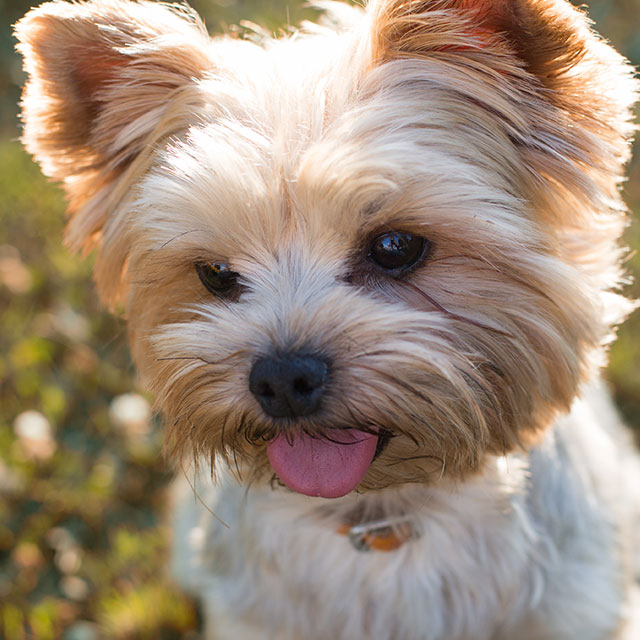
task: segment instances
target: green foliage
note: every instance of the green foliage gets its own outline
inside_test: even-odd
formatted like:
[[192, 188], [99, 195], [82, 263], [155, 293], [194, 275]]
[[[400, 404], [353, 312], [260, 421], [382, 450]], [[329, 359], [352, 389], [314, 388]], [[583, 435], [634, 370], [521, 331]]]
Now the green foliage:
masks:
[[[195, 607], [172, 585], [165, 574], [168, 534], [162, 522], [169, 471], [161, 455], [161, 433], [155, 422], [141, 438], [116, 428], [109, 414], [111, 399], [134, 388], [133, 371], [123, 337], [123, 324], [99, 308], [91, 281], [91, 259], [83, 262], [63, 248], [64, 204], [60, 189], [48, 183], [16, 142], [0, 141], [0, 636], [7, 640], [60, 638], [68, 632], [81, 638], [97, 638], [97, 629], [109, 630], [109, 638], [177, 638], [198, 625]], [[50, 421], [55, 450], [33, 448], [15, 432], [15, 418], [26, 410], [37, 410]], [[99, 626], [80, 626], [78, 621], [99, 622]]]
[[[197, 637], [198, 615], [194, 606], [172, 585], [165, 572], [169, 536], [164, 520], [169, 474], [161, 453], [161, 429], [153, 420], [143, 434], [116, 427], [112, 413], [112, 399], [135, 388], [134, 376], [124, 339], [123, 323], [100, 309], [91, 282], [92, 258], [83, 261], [67, 252], [62, 245], [65, 207], [60, 189], [46, 181], [16, 142], [15, 112], [22, 76], [18, 59], [14, 54], [9, 26], [31, 6], [24, 0], [0, 0], [0, 121], [4, 137], [0, 144], [0, 636], [6, 640], [49, 639], [82, 640], [103, 637], [127, 639]], [[274, 32], [289, 20], [295, 23], [314, 14], [298, 0], [220, 0], [216, 2], [193, 2], [213, 30], [248, 18]], [[640, 311], [621, 328], [619, 339], [612, 349], [609, 376], [629, 423], [640, 427]], [[634, 16], [640, 15], [640, 0], [594, 0], [587, 4], [601, 31], [636, 62], [640, 62], [640, 31]], [[627, 200], [637, 214], [626, 238], [632, 247], [640, 250], [640, 162], [635, 161], [627, 188]], [[29, 428], [50, 429], [51, 436], [36, 446], [16, 432], [16, 418], [28, 409], [39, 412]], [[637, 282], [628, 291], [640, 299], [640, 253], [635, 253], [628, 262]]]

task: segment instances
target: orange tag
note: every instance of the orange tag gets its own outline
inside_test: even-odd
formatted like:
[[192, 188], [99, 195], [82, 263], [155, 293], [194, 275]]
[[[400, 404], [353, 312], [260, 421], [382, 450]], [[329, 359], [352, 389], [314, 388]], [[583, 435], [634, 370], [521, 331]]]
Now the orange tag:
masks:
[[351, 526], [344, 523], [337, 527], [336, 532], [341, 535], [346, 535], [354, 547], [359, 551], [368, 551], [372, 550], [386, 552], [392, 551], [402, 546], [413, 537], [411, 529], [407, 525], [395, 530], [390, 526], [380, 526], [367, 529], [365, 525]]

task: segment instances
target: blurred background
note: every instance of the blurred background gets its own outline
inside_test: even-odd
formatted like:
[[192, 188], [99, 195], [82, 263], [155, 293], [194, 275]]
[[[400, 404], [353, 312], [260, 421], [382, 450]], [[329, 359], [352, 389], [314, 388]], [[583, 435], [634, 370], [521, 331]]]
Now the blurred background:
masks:
[[[99, 309], [90, 278], [92, 260], [70, 255], [61, 245], [65, 206], [59, 188], [45, 180], [18, 143], [17, 104], [23, 77], [10, 28], [32, 5], [28, 0], [0, 0], [0, 638], [11, 640], [62, 638], [66, 640], [199, 638], [199, 611], [172, 583], [165, 570], [169, 531], [166, 526], [168, 468], [161, 456], [161, 423], [152, 416], [148, 398], [137, 387], [126, 345], [123, 322]], [[298, 0], [192, 0], [213, 33], [246, 18], [274, 32], [314, 14]], [[640, 431], [640, 311], [620, 329], [607, 374], [622, 413], [636, 432]], [[640, 0], [593, 0], [585, 4], [599, 31], [638, 66], [640, 62]], [[640, 157], [635, 157], [625, 194], [634, 218], [625, 238], [632, 249], [628, 266], [637, 281], [627, 289], [631, 296], [640, 297], [640, 246]]]

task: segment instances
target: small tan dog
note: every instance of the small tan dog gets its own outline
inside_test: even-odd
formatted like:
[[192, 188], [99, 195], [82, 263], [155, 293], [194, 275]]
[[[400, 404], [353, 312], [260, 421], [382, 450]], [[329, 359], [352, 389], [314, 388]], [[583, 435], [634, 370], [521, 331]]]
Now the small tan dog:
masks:
[[67, 241], [73, 249], [98, 249], [95, 280], [106, 303], [123, 302], [135, 361], [167, 420], [168, 450], [175, 461], [214, 469], [215, 487], [205, 472], [197, 481], [200, 505], [187, 485], [177, 490], [175, 572], [204, 601], [209, 638], [244, 640], [636, 640], [640, 637], [632, 558], [640, 511], [638, 461], [597, 378], [613, 328], [632, 307], [616, 291], [621, 280], [619, 238], [626, 221], [618, 190], [628, 155], [635, 87], [630, 66], [591, 31], [585, 16], [564, 0], [372, 0], [365, 9], [324, 3], [325, 20], [284, 39], [209, 37], [199, 19], [183, 7], [122, 0], [48, 3], [30, 12], [16, 27], [29, 78], [23, 99], [24, 141], [47, 175], [64, 183], [71, 202]]

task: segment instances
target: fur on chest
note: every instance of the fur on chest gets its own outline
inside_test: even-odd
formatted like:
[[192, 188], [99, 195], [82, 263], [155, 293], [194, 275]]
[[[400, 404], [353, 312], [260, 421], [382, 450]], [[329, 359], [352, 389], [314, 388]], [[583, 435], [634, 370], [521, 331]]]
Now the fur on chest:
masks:
[[[599, 557], [603, 548], [615, 547], [617, 531], [598, 499], [599, 489], [573, 459], [579, 452], [565, 450], [563, 440], [553, 436], [529, 457], [495, 458], [482, 475], [459, 486], [448, 482], [436, 487], [412, 486], [330, 501], [307, 498], [279, 488], [245, 489], [228, 478], [218, 490], [197, 488], [206, 503], [228, 528], [191, 500], [192, 514], [185, 514], [183, 498], [176, 515], [177, 537], [189, 540], [189, 547], [176, 555], [175, 567], [183, 580], [217, 611], [224, 610], [253, 623], [269, 638], [310, 638], [415, 640], [451, 640], [509, 638], [592, 638], [608, 637], [618, 625], [622, 583], [618, 558]], [[391, 552], [358, 551], [339, 530], [354, 514], [407, 514], [412, 538]]]

